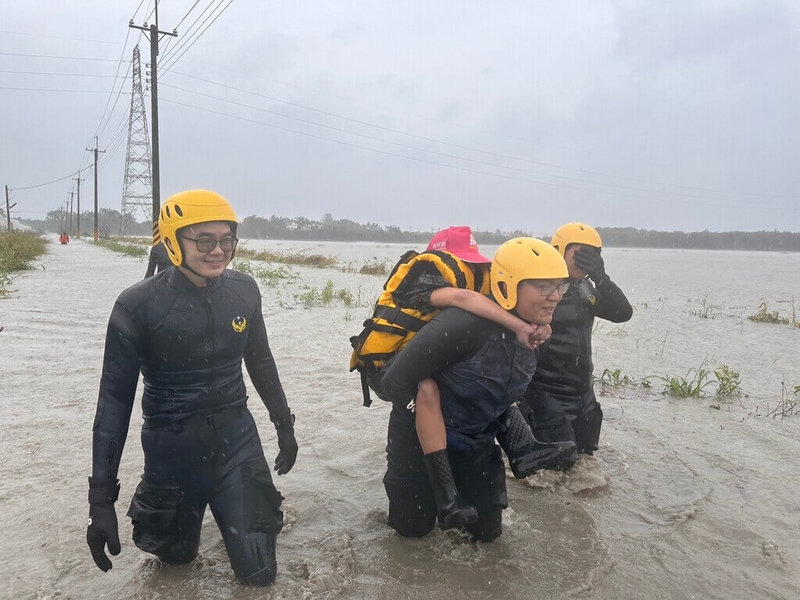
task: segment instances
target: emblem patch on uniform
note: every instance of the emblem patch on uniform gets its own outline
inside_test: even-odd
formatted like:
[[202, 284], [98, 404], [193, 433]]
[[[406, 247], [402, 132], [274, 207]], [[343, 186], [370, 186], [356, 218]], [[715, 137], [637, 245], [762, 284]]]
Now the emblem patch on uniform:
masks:
[[242, 332], [246, 329], [247, 323], [246, 318], [240, 316], [236, 316], [233, 320], [231, 324], [234, 331], [238, 333]]
[[597, 297], [593, 295], [590, 295], [589, 297], [589, 301], [592, 306], [595, 306], [597, 303]]

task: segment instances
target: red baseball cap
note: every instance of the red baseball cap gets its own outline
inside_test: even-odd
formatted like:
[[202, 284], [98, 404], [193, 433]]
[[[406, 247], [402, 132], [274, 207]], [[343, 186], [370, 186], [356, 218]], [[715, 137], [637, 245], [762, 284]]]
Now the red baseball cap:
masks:
[[459, 226], [457, 227], [450, 227], [444, 230], [437, 232], [430, 241], [427, 250], [446, 251], [467, 262], [472, 263], [492, 263], [491, 259], [484, 256], [479, 253], [477, 244], [472, 234], [471, 228], [467, 226]]

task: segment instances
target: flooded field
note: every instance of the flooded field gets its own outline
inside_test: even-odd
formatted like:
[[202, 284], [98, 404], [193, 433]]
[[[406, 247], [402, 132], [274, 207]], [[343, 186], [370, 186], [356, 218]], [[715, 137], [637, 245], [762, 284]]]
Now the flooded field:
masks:
[[[508, 479], [510, 509], [504, 514], [504, 534], [493, 544], [472, 544], [438, 531], [417, 541], [400, 538], [386, 524], [387, 503], [382, 485], [388, 404], [361, 407], [359, 377], [348, 372], [349, 336], [358, 333], [385, 278], [357, 273], [367, 261], [394, 262], [408, 246], [247, 240], [246, 247], [337, 256], [337, 268], [291, 267], [291, 273], [262, 284], [267, 329], [287, 397], [295, 414], [300, 451], [295, 469], [275, 482], [285, 497], [286, 526], [278, 539], [278, 576], [274, 586], [262, 591], [236, 586], [218, 530], [208, 514], [198, 560], [184, 568], [166, 568], [134, 547], [125, 510], [142, 471], [138, 404], [120, 469], [121, 494], [117, 505], [123, 549], [108, 575], [95, 568], [85, 543], [87, 477], [90, 471], [91, 435], [107, 319], [117, 294], [143, 276], [146, 262], [75, 240], [67, 246], [51, 244], [39, 267], [15, 279], [12, 298], [0, 301], [0, 426], [0, 478], [0, 598], [242, 599], [247, 598], [415, 599], [488, 598], [707, 599], [800, 598], [800, 483], [796, 476], [800, 442], [800, 415], [780, 418], [800, 381], [800, 330], [787, 325], [751, 322], [762, 302], [788, 319], [800, 305], [800, 254], [670, 250], [604, 249], [606, 268], [635, 306], [632, 321], [619, 325], [599, 321], [594, 332], [595, 374], [624, 385], [596, 385], [605, 415], [600, 451], [567, 474], [542, 473], [525, 481]], [[717, 399], [714, 384], [707, 386], [708, 397], [683, 399], [662, 395], [665, 377], [695, 378], [698, 369], [712, 371], [724, 365], [740, 374], [742, 397]], [[278, 450], [267, 413], [251, 387], [250, 401], [270, 463]], [[329, 305], [318, 302], [326, 285], [335, 293]]]

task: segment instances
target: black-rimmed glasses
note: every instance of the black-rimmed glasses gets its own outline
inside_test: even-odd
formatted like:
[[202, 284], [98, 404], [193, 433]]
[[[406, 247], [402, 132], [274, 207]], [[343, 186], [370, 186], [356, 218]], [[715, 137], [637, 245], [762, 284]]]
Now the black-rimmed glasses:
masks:
[[211, 237], [192, 238], [185, 236], [181, 236], [183, 239], [194, 242], [199, 253], [210, 253], [214, 251], [218, 244], [225, 253], [232, 252], [236, 247], [239, 239], [235, 237], [225, 237], [218, 240]]
[[542, 296], [547, 297], [551, 296], [556, 290], [560, 296], [563, 296], [568, 290], [571, 284], [570, 282], [564, 281], [557, 283], [545, 280], [527, 280], [524, 282], [536, 288], [537, 288]]

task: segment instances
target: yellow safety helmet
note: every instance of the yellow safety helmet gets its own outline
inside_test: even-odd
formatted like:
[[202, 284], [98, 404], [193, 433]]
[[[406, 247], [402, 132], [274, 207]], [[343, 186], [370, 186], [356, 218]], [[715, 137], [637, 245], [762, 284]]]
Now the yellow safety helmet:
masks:
[[520, 282], [530, 279], [565, 279], [569, 276], [565, 260], [554, 247], [540, 239], [521, 237], [512, 239], [502, 244], [495, 253], [491, 266], [491, 287], [493, 295], [500, 306], [507, 310], [511, 310], [516, 307], [518, 286]]
[[592, 227], [583, 223], [573, 222], [560, 226], [551, 239], [551, 245], [554, 247], [564, 256], [569, 245], [573, 243], [579, 243], [598, 248], [602, 248], [602, 239], [596, 230]]
[[207, 190], [188, 190], [174, 195], [167, 199], [162, 206], [159, 213], [159, 231], [171, 262], [178, 267], [183, 263], [182, 250], [178, 240], [177, 232], [182, 228], [199, 223], [220, 221], [231, 222], [234, 236], [238, 222], [234, 210], [226, 199], [217, 193]]

